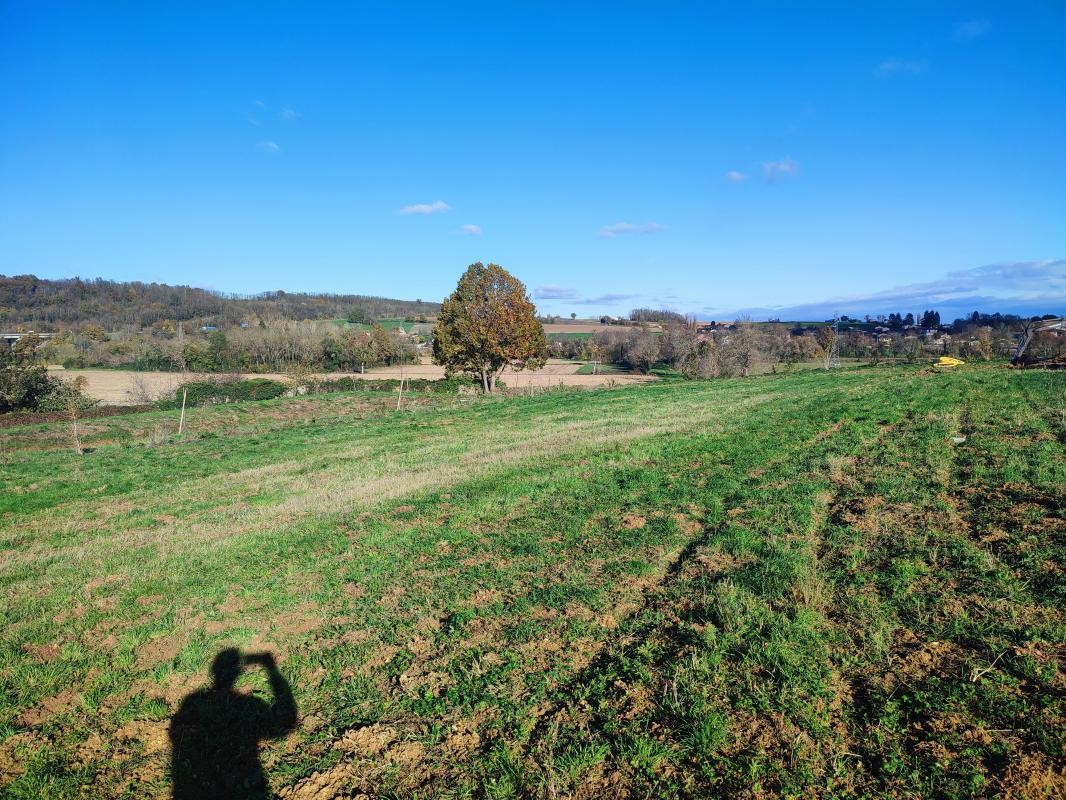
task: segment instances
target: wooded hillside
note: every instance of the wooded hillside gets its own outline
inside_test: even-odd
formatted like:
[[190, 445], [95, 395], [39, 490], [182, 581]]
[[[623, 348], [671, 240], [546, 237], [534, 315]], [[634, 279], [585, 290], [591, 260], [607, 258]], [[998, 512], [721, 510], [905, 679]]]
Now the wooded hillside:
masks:
[[50, 280], [28, 275], [8, 277], [0, 275], [0, 328], [20, 326], [44, 332], [91, 322], [110, 330], [151, 327], [165, 320], [210, 322], [218, 324], [237, 324], [243, 321], [284, 318], [292, 320], [346, 318], [355, 310], [368, 319], [426, 315], [433, 315], [439, 310], [439, 303], [391, 299], [371, 296], [269, 292], [247, 297], [222, 294], [199, 288], [152, 283], [72, 279]]

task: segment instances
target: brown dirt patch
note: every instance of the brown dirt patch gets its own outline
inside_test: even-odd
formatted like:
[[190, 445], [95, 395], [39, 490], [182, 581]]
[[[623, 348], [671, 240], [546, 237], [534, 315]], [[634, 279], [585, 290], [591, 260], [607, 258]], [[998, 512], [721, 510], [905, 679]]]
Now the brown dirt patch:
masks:
[[407, 647], [417, 659], [422, 659], [429, 655], [434, 650], [434, 639], [424, 636], [416, 636], [408, 643]]
[[53, 616], [52, 621], [56, 624], [61, 624], [72, 618], [75, 619], [80, 619], [84, 618], [86, 611], [84, 607], [80, 603], [68, 611], [62, 611]]
[[471, 756], [479, 749], [482, 740], [477, 728], [477, 724], [470, 720], [464, 720], [452, 726], [448, 736], [443, 743], [442, 747], [452, 758], [466, 758]]
[[347, 731], [343, 736], [334, 743], [333, 748], [346, 752], [364, 756], [376, 756], [384, 752], [396, 739], [397, 735], [394, 728], [379, 723], [373, 725], [365, 726]]
[[72, 690], [68, 689], [53, 696], [45, 698], [34, 708], [23, 711], [15, 720], [16, 724], [23, 727], [29, 727], [41, 725], [55, 715], [74, 707], [77, 703], [79, 696]]
[[1059, 798], [1066, 797], [1066, 769], [1061, 765], [1056, 765], [1041, 754], [1025, 754], [1011, 762], [999, 783], [997, 795], [1005, 800], [1033, 800], [1037, 798]]
[[86, 764], [96, 761], [104, 752], [107, 747], [107, 743], [100, 734], [93, 733], [83, 742], [77, 746], [76, 753], [76, 757], [79, 763]]
[[416, 665], [399, 676], [400, 688], [406, 691], [414, 691], [420, 695], [429, 695], [437, 698], [450, 686], [455, 682], [448, 674], [437, 671], [422, 672], [420, 667]]
[[468, 601], [469, 605], [473, 607], [479, 607], [492, 605], [502, 599], [502, 594], [499, 590], [493, 589], [485, 589], [478, 591], [471, 595]]
[[139, 669], [145, 670], [165, 662], [171, 661], [176, 658], [183, 648], [185, 643], [185, 637], [175, 633], [152, 639], [139, 647], [136, 654], [136, 662]]
[[94, 607], [102, 611], [108, 612], [117, 610], [118, 604], [118, 597], [114, 596], [109, 596], [93, 601]]
[[468, 622], [465, 628], [466, 634], [461, 645], [468, 649], [482, 648], [492, 650], [499, 644], [503, 626], [502, 620], [495, 618], [490, 619], [478, 617]]
[[365, 586], [352, 582], [344, 583], [344, 588], [345, 592], [350, 599], [359, 599], [365, 596], [367, 592]]
[[381, 668], [389, 664], [399, 651], [398, 647], [388, 644], [381, 644], [376, 648], [371, 656], [366, 661], [364, 665], [366, 670], [372, 670]]
[[203, 685], [202, 679], [196, 675], [177, 673], [171, 673], [162, 688], [162, 697], [170, 707], [176, 709], [184, 698]]
[[276, 632], [285, 636], [303, 636], [321, 627], [323, 623], [318, 606], [308, 603], [299, 606], [295, 609], [277, 614], [273, 619], [273, 628]]
[[690, 537], [698, 534], [702, 531], [703, 527], [698, 521], [683, 513], [674, 513], [671, 516], [680, 531]]
[[61, 655], [61, 648], [54, 644], [37, 645], [26, 643], [21, 646], [22, 652], [41, 662], [50, 663], [58, 660]]
[[632, 513], [628, 513], [623, 515], [621, 522], [622, 528], [629, 530], [642, 529], [647, 523], [647, 518], [641, 515]]
[[715, 550], [705, 549], [693, 557], [685, 566], [683, 571], [686, 575], [727, 573], [732, 572], [744, 565], [745, 561], [730, 554]]
[[37, 750], [47, 745], [47, 739], [37, 732], [21, 732], [8, 737], [0, 743], [0, 790], [5, 787], [24, 773], [29, 756]]
[[894, 665], [884, 679], [887, 689], [895, 686], [897, 682], [912, 683], [922, 680], [930, 675], [963, 677], [965, 670], [965, 651], [954, 643], [941, 641], [919, 642], [913, 632], [905, 630], [899, 636], [902, 645], [901, 650], [894, 660]]
[[113, 574], [107, 576], [90, 580], [83, 587], [84, 591], [91, 592], [104, 586], [120, 582], [125, 580], [125, 576]]
[[424, 760], [426, 753], [426, 749], [421, 743], [415, 742], [402, 742], [392, 747], [386, 752], [385, 756], [388, 761], [396, 764], [404, 768], [411, 768], [419, 765]]
[[354, 800], [365, 800], [368, 796], [364, 794], [351, 795], [349, 791], [357, 773], [350, 765], [342, 764], [323, 773], [315, 772], [309, 777], [290, 787], [285, 787], [279, 790], [278, 797], [282, 800], [336, 800], [336, 798], [352, 796]]
[[114, 735], [115, 739], [119, 741], [134, 741], [139, 742], [143, 745], [145, 753], [152, 754], [164, 752], [169, 749], [168, 726], [167, 721], [131, 721], [119, 728]]

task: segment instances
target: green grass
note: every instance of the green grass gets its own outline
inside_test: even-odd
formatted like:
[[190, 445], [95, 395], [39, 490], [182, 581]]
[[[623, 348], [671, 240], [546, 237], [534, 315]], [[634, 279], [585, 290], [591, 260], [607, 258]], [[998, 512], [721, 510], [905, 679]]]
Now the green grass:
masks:
[[[213, 655], [228, 646], [274, 651], [295, 698], [301, 721], [287, 738], [263, 743], [260, 756], [273, 787], [299, 797], [359, 794], [430, 797], [976, 796], [1061, 794], [1063, 749], [1064, 521], [1066, 382], [1061, 375], [991, 368], [940, 374], [897, 367], [833, 371], [476, 400], [431, 397], [397, 414], [390, 393], [337, 394], [194, 410], [187, 437], [154, 430], [174, 417], [163, 413], [99, 419], [84, 457], [63, 448], [63, 425], [0, 431], [0, 794], [9, 797], [165, 797], [170, 790], [166, 726], [184, 697], [204, 684]], [[262, 669], [242, 677], [240, 687], [269, 698]]]
[[559, 340], [562, 341], [587, 341], [592, 339], [594, 334], [591, 332], [555, 332], [547, 334], [549, 341]]
[[[416, 323], [406, 321], [404, 318], [382, 318], [373, 323], [386, 330], [401, 329], [409, 334]], [[363, 323], [354, 323], [350, 322], [346, 319], [333, 319], [332, 322], [340, 327], [349, 327], [364, 331], [370, 331], [374, 325]]]
[[586, 363], [579, 368], [576, 373], [580, 375], [603, 374], [628, 374], [628, 370], [619, 365], [610, 363], [598, 363], [596, 364]]

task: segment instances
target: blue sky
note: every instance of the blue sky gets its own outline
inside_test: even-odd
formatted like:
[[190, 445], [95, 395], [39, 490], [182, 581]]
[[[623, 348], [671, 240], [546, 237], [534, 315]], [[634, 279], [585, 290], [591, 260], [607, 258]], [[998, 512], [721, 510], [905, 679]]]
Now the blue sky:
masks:
[[5, 0], [0, 6], [0, 272], [188, 283], [224, 291], [333, 291], [440, 300], [472, 260], [500, 262], [525, 281], [546, 313], [618, 313], [639, 305], [666, 306], [719, 319], [735, 312], [817, 315], [906, 301], [913, 312], [926, 301], [1066, 312], [1066, 11], [1062, 3], [496, 3], [55, 3], [44, 0]]

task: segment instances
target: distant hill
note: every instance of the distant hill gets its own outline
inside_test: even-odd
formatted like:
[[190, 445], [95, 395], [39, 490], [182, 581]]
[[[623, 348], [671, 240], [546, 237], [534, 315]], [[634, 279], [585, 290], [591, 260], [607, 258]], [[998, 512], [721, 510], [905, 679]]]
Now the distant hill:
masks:
[[233, 325], [258, 319], [324, 319], [347, 318], [353, 311], [363, 319], [433, 315], [439, 310], [439, 303], [403, 300], [361, 295], [308, 294], [277, 291], [248, 296], [227, 295], [193, 287], [151, 283], [72, 279], [50, 280], [28, 275], [8, 277], [0, 275], [0, 329], [21, 326], [44, 332], [93, 322], [109, 330], [150, 327], [164, 320]]

